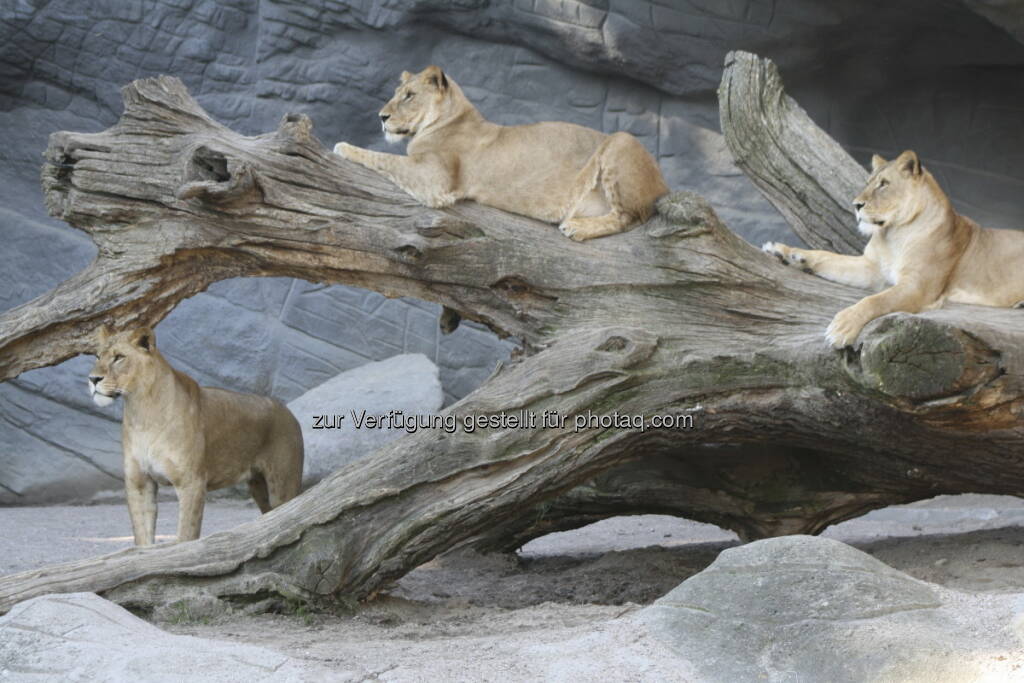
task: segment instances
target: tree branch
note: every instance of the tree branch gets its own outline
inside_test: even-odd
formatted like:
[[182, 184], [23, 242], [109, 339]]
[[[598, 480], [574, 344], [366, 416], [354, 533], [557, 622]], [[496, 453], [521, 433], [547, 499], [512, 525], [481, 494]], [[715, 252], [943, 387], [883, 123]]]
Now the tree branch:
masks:
[[861, 254], [867, 239], [857, 231], [850, 206], [854, 197], [862, 190], [868, 174], [841, 146], [814, 124], [804, 110], [784, 92], [782, 80], [774, 63], [741, 50], [728, 53], [719, 92], [720, 118], [723, 134], [736, 163], [786, 219], [797, 234], [809, 247], [847, 254]]

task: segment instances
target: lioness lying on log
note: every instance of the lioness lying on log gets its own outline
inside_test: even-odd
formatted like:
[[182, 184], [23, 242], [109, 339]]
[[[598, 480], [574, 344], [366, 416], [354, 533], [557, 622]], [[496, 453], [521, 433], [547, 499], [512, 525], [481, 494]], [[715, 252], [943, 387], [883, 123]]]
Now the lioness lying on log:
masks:
[[466, 199], [560, 225], [561, 232], [575, 240], [585, 240], [621, 232], [631, 225], [646, 220], [652, 214], [655, 200], [669, 191], [655, 159], [635, 137], [622, 131], [611, 135], [563, 121], [506, 127], [487, 121], [469, 101], [458, 85], [435, 65], [415, 75], [404, 71], [394, 97], [378, 112], [388, 142], [410, 139], [406, 156], [371, 151], [342, 142], [336, 145], [333, 152], [385, 175], [420, 202], [436, 209]]
[[171, 367], [156, 348], [154, 331], [146, 328], [111, 335], [105, 327], [99, 331], [97, 361], [89, 376], [89, 392], [100, 407], [110, 405], [117, 396], [125, 396], [122, 436], [124, 470], [127, 500], [136, 546], [155, 543], [157, 484], [173, 484], [179, 500], [178, 541], [199, 539], [206, 492], [246, 481], [261, 512], [266, 512], [299, 494], [304, 459], [302, 435], [298, 422], [286, 407], [273, 399], [198, 385], [193, 379]]
[[826, 340], [837, 349], [853, 344], [863, 327], [871, 320], [896, 311], [915, 312], [940, 307], [945, 301], [996, 306], [1016, 306], [1024, 302], [1024, 231], [983, 228], [970, 219], [958, 214], [941, 188], [913, 151], [906, 151], [890, 163], [876, 154], [872, 160], [872, 172], [862, 193], [853, 201], [861, 232], [871, 237], [861, 256], [841, 255], [825, 251], [800, 249], [769, 241], [762, 249], [780, 258], [783, 262], [833, 281], [865, 288], [889, 287], [839, 312], [826, 330]]

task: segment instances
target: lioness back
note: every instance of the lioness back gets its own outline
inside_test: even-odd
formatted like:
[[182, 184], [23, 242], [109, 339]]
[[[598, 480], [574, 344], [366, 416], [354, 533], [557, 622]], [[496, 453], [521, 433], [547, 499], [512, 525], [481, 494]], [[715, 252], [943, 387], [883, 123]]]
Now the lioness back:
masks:
[[948, 299], [955, 302], [1006, 307], [1017, 305], [1024, 299], [1024, 232], [1017, 230], [983, 228], [974, 230], [974, 238], [959, 261], [950, 281]]
[[[561, 207], [571, 202], [575, 188], [571, 181], [583, 168], [608, 136], [601, 132], [567, 122], [541, 122], [527, 125], [500, 127], [489, 144], [480, 144], [470, 139], [466, 146], [476, 148], [459, 158], [467, 194], [482, 203], [509, 211], [523, 213], [523, 207], [533, 204], [539, 194], [545, 195], [554, 205]], [[560, 212], [552, 212], [548, 220], [561, 220]]]
[[280, 453], [295, 453], [300, 459], [303, 451], [301, 428], [292, 413], [281, 403], [271, 398], [210, 387], [201, 387], [199, 392], [208, 465], [212, 471], [225, 474], [208, 482], [211, 490], [236, 483], [228, 474], [234, 471], [233, 463], [250, 462], [260, 468], [266, 467]]

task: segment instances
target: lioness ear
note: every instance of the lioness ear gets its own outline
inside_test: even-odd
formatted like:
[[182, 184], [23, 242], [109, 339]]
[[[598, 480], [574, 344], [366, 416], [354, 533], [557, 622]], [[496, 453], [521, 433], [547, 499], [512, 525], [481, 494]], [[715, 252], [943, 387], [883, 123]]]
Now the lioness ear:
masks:
[[148, 352], [155, 346], [155, 335], [151, 328], [146, 327], [138, 330], [134, 333], [132, 338], [134, 345]]
[[100, 352], [104, 349], [111, 334], [109, 327], [105, 324], [101, 324], [93, 333], [94, 347], [94, 354], [98, 357]]
[[408, 71], [402, 71], [400, 78], [401, 82], [404, 83], [408, 81], [409, 79], [413, 77], [413, 74]]
[[104, 345], [109, 338], [111, 334], [109, 327], [105, 324], [103, 324], [98, 328], [97, 328], [94, 335], [97, 342], [99, 346]]
[[888, 162], [884, 158], [877, 154], [873, 154], [871, 161], [872, 171], [874, 172], [879, 170], [883, 166]]
[[902, 172], [914, 177], [921, 175], [921, 165], [918, 157], [915, 152], [908, 150], [902, 153], [898, 159], [898, 166]]
[[443, 91], [448, 88], [448, 80], [442, 69], [436, 66], [431, 66], [426, 69], [427, 75], [427, 83]]

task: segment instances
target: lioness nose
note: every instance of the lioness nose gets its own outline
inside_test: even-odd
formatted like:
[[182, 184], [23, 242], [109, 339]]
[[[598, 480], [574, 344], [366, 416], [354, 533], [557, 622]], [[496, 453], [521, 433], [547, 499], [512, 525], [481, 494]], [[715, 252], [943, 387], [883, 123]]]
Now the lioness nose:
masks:
[[382, 122], [386, 122], [390, 117], [390, 115], [382, 113], [379, 115]]
[[865, 202], [856, 201], [856, 199], [853, 203], [855, 207], [855, 209], [859, 211], [861, 209], [865, 206]]
[[103, 378], [103, 376], [99, 376], [91, 375], [89, 377], [90, 382], [94, 384], [98, 384]]

